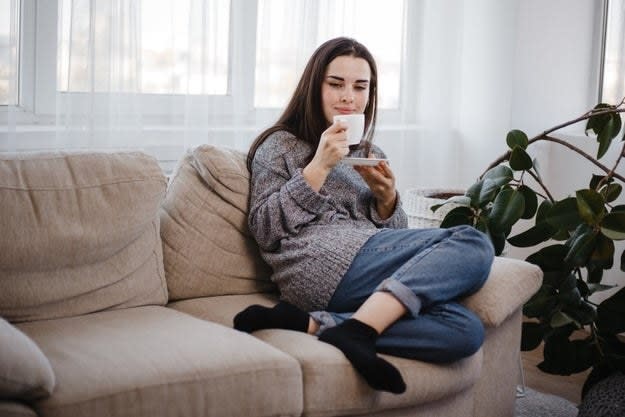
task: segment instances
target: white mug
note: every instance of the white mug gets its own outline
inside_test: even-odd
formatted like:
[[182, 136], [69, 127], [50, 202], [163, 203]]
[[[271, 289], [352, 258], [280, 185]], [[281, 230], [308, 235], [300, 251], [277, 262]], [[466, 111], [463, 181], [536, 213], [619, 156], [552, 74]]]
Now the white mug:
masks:
[[355, 145], [359, 144], [363, 136], [364, 132], [364, 114], [346, 114], [344, 115], [335, 115], [333, 118], [334, 121], [340, 121], [344, 122], [347, 126], [347, 130], [346, 130], [348, 145]]

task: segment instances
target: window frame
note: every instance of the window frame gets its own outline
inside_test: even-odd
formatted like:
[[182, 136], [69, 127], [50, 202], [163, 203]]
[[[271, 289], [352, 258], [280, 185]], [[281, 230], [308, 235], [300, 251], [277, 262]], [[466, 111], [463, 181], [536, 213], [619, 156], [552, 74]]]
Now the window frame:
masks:
[[[608, 58], [608, 37], [610, 17], [610, 8], [611, 0], [602, 0], [602, 7], [600, 19], [601, 30], [600, 37], [600, 51], [597, 87], [597, 96], [598, 102], [606, 102], [606, 86], [605, 84], [606, 80], [605, 74], [606, 68], [606, 61]], [[625, 33], [625, 28], [620, 31]], [[613, 105], [617, 103], [609, 103]]]
[[[56, 87], [57, 33], [58, 0], [39, 1], [35, 0], [22, 0], [20, 18], [20, 83], [16, 122], [20, 124], [30, 124], [47, 125], [54, 124], [57, 99]], [[248, 126], [257, 121], [271, 120], [277, 117], [282, 109], [254, 107], [254, 85], [257, 1], [232, 0], [230, 18], [229, 89], [226, 95], [197, 96], [199, 100], [215, 109], [215, 121], [222, 125], [231, 125], [233, 120]], [[418, 77], [408, 75], [418, 73], [419, 54], [407, 54], [402, 59], [400, 75], [400, 89], [399, 106], [395, 109], [378, 109], [378, 125], [414, 125], [417, 121]], [[172, 108], [184, 109], [185, 105], [196, 98], [184, 95], [144, 93], [141, 98], [147, 122], [157, 125], [178, 124], [178, 116], [170, 114]], [[421, 25], [404, 24], [404, 50], [417, 50], [421, 37]], [[423, 6], [422, 2], [404, 0], [404, 22], [419, 22]], [[75, 105], [85, 105], [89, 95], [85, 93], [62, 93], [71, 95]], [[234, 100], [242, 114], [232, 115]], [[184, 117], [181, 110], [180, 118]]]

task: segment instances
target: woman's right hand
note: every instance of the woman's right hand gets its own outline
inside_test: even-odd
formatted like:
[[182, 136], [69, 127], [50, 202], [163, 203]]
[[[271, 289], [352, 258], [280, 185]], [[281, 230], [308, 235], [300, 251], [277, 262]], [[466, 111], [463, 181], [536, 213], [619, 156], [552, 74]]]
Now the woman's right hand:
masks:
[[303, 170], [304, 177], [315, 191], [319, 191], [332, 168], [338, 164], [341, 159], [349, 153], [346, 131], [347, 125], [340, 121], [336, 121], [329, 128], [325, 130], [321, 136], [316, 152], [312, 160]]

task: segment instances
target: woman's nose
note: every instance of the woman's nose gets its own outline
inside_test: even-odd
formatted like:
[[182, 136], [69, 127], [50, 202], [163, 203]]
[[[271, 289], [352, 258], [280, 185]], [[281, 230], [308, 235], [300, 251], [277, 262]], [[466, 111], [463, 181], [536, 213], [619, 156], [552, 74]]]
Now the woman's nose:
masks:
[[353, 102], [354, 100], [354, 96], [352, 92], [350, 91], [345, 91], [341, 99], [344, 102]]

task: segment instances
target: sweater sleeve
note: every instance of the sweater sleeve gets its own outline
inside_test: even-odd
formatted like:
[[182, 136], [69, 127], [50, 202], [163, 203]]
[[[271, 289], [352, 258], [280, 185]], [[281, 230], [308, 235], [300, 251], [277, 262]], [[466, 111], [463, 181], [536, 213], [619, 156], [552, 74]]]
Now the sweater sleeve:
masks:
[[301, 228], [305, 226], [330, 207], [328, 197], [322, 195], [313, 190], [303, 176], [301, 168], [295, 169], [293, 173], [289, 173], [289, 164], [286, 159], [290, 156], [289, 152], [280, 152], [276, 155], [275, 148], [270, 151], [261, 147], [257, 151], [252, 168], [252, 182], [250, 200], [250, 213], [248, 219], [249, 228], [261, 248], [268, 251], [273, 251], [277, 249], [281, 240], [297, 234]]
[[390, 217], [386, 219], [381, 219], [377, 211], [377, 204], [375, 198], [372, 199], [370, 206], [370, 217], [373, 223], [379, 228], [393, 228], [398, 229], [403, 228], [407, 228], [408, 224], [407, 220], [407, 216], [405, 212], [402, 207], [402, 203], [401, 198], [399, 192], [397, 194], [397, 199], [394, 211]]
[[[379, 228], [393, 228], [398, 229], [403, 228], [407, 228], [408, 223], [406, 214], [402, 207], [402, 201], [399, 192], [397, 192], [397, 199], [394, 211], [390, 217], [386, 219], [381, 218], [377, 210], [377, 200], [372, 196], [369, 206], [369, 217], [374, 224]], [[374, 145], [372, 151], [374, 156], [380, 158], [387, 158], [386, 154], [379, 147]]]

